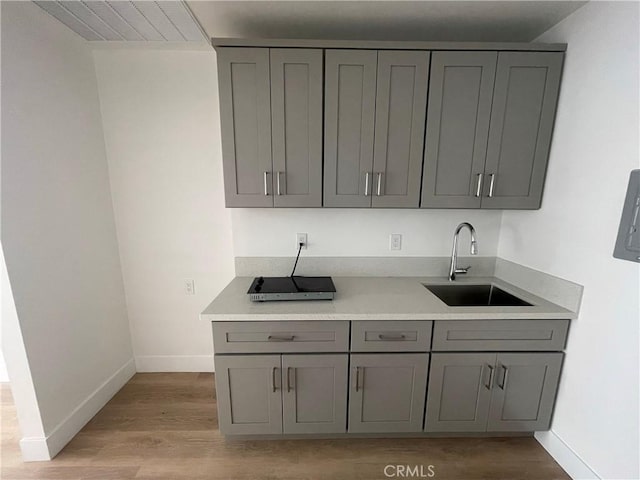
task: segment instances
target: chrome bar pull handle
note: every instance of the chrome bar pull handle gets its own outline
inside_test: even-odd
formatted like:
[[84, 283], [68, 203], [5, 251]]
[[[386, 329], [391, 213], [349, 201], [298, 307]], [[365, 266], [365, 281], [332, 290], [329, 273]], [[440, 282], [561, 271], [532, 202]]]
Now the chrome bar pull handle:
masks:
[[377, 175], [377, 179], [376, 194], [377, 196], [381, 196], [382, 194], [382, 172], [379, 172], [375, 175]]
[[360, 384], [360, 367], [355, 367], [356, 371], [355, 382], [355, 391], [358, 392], [361, 387]]
[[394, 335], [390, 334], [379, 334], [378, 337], [380, 340], [387, 341], [400, 341], [405, 340], [406, 336], [403, 334]]
[[291, 383], [291, 375], [292, 367], [288, 367], [287, 370], [287, 392], [289, 392], [292, 390]]
[[281, 180], [280, 182], [282, 172], [278, 171], [276, 175], [277, 175], [276, 180], [276, 192], [278, 196], [282, 195], [281, 188]]
[[295, 337], [294, 335], [268, 335], [267, 340], [270, 341], [293, 341]]
[[365, 196], [369, 196], [369, 182], [370, 172], [366, 172], [365, 175], [365, 187], [364, 194]]
[[271, 377], [272, 383], [272, 391], [275, 392], [276, 392], [277, 389], [276, 380], [277, 367], [273, 367], [272, 370], [272, 379]]
[[263, 175], [264, 187], [264, 195], [267, 196], [269, 195], [268, 180], [269, 171], [265, 171]]
[[488, 197], [493, 197], [494, 193], [495, 179], [495, 175], [496, 174], [492, 173], [490, 175], [490, 183]]
[[487, 390], [491, 390], [491, 386], [493, 382], [495, 369], [494, 368], [492, 365], [486, 364], [490, 372], [488, 383], [485, 383], [484, 385]]
[[505, 390], [507, 382], [508, 376], [508, 367], [507, 367], [504, 365], [500, 365], [500, 366], [503, 370], [502, 383], [498, 385], [502, 390]]
[[482, 190], [483, 176], [485, 176], [481, 173], [478, 173], [477, 176], [477, 181], [475, 197], [480, 197], [481, 195]]

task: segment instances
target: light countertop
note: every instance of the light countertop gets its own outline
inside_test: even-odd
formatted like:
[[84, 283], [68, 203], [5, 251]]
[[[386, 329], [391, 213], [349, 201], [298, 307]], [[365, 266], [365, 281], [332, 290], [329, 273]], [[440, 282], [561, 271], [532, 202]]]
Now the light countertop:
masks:
[[471, 320], [494, 319], [574, 319], [578, 314], [494, 277], [472, 277], [456, 279], [456, 283], [473, 284], [493, 283], [502, 289], [532, 304], [532, 306], [490, 307], [449, 307], [422, 284], [450, 283], [444, 277], [332, 277], [337, 290], [334, 300], [257, 302], [250, 301], [247, 292], [254, 277], [235, 277], [201, 314], [201, 319], [208, 321], [259, 321], [282, 320]]

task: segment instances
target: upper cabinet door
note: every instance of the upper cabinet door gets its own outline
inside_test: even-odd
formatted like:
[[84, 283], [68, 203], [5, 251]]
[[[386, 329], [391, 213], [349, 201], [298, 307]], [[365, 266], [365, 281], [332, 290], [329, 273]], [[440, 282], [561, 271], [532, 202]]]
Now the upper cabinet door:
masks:
[[322, 207], [322, 69], [323, 57], [321, 49], [289, 49], [270, 49], [271, 81], [271, 97], [274, 207]]
[[226, 207], [273, 207], [271, 144], [271, 122], [269, 74], [269, 50], [265, 48], [218, 48], [217, 53], [219, 92]]
[[497, 52], [450, 52], [434, 52], [432, 58], [426, 133], [425, 157], [421, 208], [480, 208], [483, 178], [497, 58]]
[[375, 111], [377, 51], [364, 50], [325, 50], [325, 121], [324, 178], [324, 207], [371, 207], [371, 196], [373, 184], [373, 154]]
[[563, 53], [543, 52], [499, 52], [485, 171], [486, 175], [485, 196], [482, 201], [482, 208], [521, 209], [535, 209], [540, 207], [554, 121], [563, 59]]
[[378, 51], [376, 109], [372, 206], [383, 208], [396, 207], [417, 208], [419, 204], [424, 134], [430, 53], [423, 51]]

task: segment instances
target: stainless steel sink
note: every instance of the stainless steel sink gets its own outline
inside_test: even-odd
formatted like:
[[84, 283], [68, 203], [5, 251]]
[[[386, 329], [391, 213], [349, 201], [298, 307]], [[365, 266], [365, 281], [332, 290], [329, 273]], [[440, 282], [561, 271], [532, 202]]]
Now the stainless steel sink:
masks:
[[426, 288], [434, 294], [441, 300], [449, 306], [531, 306], [531, 304], [507, 292], [492, 284], [473, 285], [467, 284], [443, 284], [435, 285], [423, 284]]

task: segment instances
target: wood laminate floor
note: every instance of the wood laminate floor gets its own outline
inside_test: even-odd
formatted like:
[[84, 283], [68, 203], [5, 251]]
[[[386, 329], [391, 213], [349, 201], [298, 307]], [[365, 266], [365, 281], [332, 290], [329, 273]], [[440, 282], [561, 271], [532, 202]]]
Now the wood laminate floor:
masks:
[[551, 480], [570, 479], [566, 474], [533, 438], [375, 439], [245, 441], [225, 441], [217, 429], [216, 410], [213, 375], [204, 373], [137, 374], [82, 430], [52, 462], [22, 463], [18, 443], [20, 437], [15, 409], [8, 384], [1, 387], [1, 479], [71, 480], [80, 479], [116, 480], [139, 479], [153, 480], [180, 479], [188, 480], [249, 479], [385, 479], [385, 465], [423, 466], [423, 475], [429, 475], [428, 465], [433, 465], [434, 479], [447, 480], [503, 479], [508, 480]]

